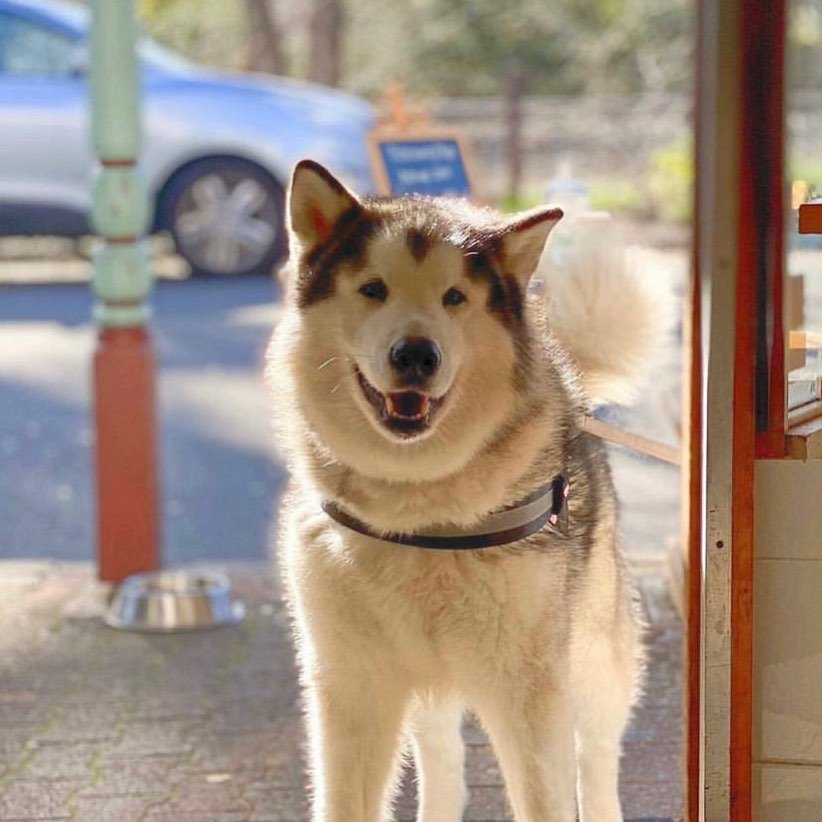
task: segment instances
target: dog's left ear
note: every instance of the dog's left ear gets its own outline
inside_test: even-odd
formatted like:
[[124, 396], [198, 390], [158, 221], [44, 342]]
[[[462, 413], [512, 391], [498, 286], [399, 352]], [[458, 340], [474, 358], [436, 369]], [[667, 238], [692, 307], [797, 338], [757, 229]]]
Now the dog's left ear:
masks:
[[360, 204], [356, 197], [351, 193], [323, 166], [311, 160], [302, 160], [297, 164], [293, 173], [288, 196], [288, 211], [290, 228], [305, 248], [310, 248], [326, 238], [341, 215], [352, 208], [359, 208]]
[[563, 216], [562, 210], [555, 207], [540, 207], [517, 215], [504, 227], [501, 237], [501, 256], [507, 273], [512, 274], [522, 281], [527, 281], [535, 271], [550, 231]]

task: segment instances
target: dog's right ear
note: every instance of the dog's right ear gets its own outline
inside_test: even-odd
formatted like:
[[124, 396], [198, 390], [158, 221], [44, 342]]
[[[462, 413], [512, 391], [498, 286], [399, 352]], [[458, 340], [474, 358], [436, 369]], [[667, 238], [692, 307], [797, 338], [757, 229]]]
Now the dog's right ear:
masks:
[[351, 193], [323, 166], [311, 160], [302, 160], [296, 166], [292, 176], [288, 198], [288, 211], [290, 228], [304, 248], [311, 248], [326, 238], [341, 215], [353, 208], [359, 208], [360, 204], [356, 197]]

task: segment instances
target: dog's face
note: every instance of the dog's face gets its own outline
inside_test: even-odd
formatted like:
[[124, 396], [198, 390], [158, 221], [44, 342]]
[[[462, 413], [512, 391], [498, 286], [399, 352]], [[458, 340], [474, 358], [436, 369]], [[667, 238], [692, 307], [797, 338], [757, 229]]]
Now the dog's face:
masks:
[[556, 209], [535, 211], [512, 220], [453, 201], [410, 198], [359, 201], [321, 166], [305, 161], [296, 168], [288, 200], [293, 261], [296, 265], [295, 297], [298, 315], [292, 360], [300, 400], [310, 424], [340, 460], [371, 475], [407, 479], [439, 477], [463, 465], [510, 414], [516, 400], [516, 372], [525, 366], [528, 331], [524, 313], [524, 293], [549, 231], [562, 214]]

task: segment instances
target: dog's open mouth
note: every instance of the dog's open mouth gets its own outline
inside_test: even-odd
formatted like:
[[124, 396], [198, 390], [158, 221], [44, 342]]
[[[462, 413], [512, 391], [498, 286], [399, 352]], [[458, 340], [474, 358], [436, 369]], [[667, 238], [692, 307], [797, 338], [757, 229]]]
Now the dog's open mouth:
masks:
[[402, 437], [411, 437], [421, 434], [429, 428], [432, 419], [443, 403], [445, 396], [436, 397], [414, 390], [406, 390], [386, 393], [382, 393], [371, 384], [357, 368], [356, 371], [358, 381], [365, 397], [377, 413], [379, 419], [385, 427], [395, 434]]

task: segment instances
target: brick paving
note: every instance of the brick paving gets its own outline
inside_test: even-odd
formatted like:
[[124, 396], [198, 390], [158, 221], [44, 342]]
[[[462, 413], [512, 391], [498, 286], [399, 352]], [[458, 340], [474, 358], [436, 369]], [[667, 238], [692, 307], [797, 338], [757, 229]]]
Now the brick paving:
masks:
[[[104, 590], [94, 582], [88, 563], [2, 562], [0, 566], [0, 820], [77, 820], [81, 822], [251, 822], [299, 822], [307, 819], [300, 754], [303, 736], [288, 625], [276, 582], [260, 564], [228, 567], [236, 595], [245, 600], [249, 614], [241, 625], [212, 632], [164, 636], [132, 634], [110, 630], [99, 621]], [[622, 773], [623, 802], [628, 820], [679, 819], [681, 722], [680, 703], [681, 630], [658, 571], [646, 564], [638, 577], [649, 621], [650, 679], [645, 698], [627, 735]], [[510, 819], [497, 766], [482, 731], [467, 721], [469, 803], [465, 820], [493, 822]], [[414, 787], [407, 778], [395, 812], [397, 820], [414, 820]]]

